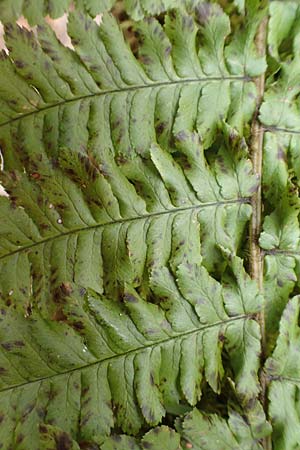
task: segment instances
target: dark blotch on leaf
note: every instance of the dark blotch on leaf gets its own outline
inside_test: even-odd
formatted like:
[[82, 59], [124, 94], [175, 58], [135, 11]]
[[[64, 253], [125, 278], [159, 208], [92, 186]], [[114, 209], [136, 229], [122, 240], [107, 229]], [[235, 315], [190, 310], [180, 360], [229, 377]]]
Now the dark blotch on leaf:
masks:
[[90, 387], [86, 386], [82, 389], [82, 394], [83, 396], [87, 394], [89, 390], [89, 388]]
[[249, 193], [253, 193], [257, 191], [258, 187], [258, 184], [254, 184], [254, 186], [253, 184], [249, 190]]
[[36, 411], [39, 418], [42, 419], [45, 417], [46, 413], [46, 409], [42, 408], [37, 408]]
[[48, 429], [46, 425], [42, 424], [40, 424], [39, 428], [39, 432], [43, 434], [46, 434], [48, 431]]
[[150, 57], [146, 55], [141, 55], [139, 59], [140, 59], [141, 63], [145, 65], [151, 65], [152, 63], [152, 61]]
[[72, 442], [70, 438], [67, 433], [64, 432], [60, 434], [55, 438], [56, 444], [56, 450], [68, 450], [72, 448]]
[[21, 432], [17, 437], [16, 439], [16, 443], [19, 444], [24, 440], [24, 436]]
[[171, 48], [169, 45], [165, 50], [165, 55], [167, 58], [170, 54], [171, 52]]
[[180, 142], [183, 142], [187, 140], [188, 136], [186, 132], [182, 130], [181, 132], [180, 130], [180, 132], [176, 134], [176, 140]]
[[161, 135], [163, 133], [167, 126], [167, 123], [165, 122], [161, 122], [157, 124], [155, 128], [156, 130], [157, 135]]
[[81, 287], [79, 291], [80, 296], [84, 296], [86, 293], [86, 289], [83, 287]]
[[126, 164], [128, 160], [125, 156], [120, 154], [120, 155], [117, 156], [116, 161], [118, 165], [122, 165]]
[[136, 297], [132, 294], [126, 293], [125, 296], [125, 300], [130, 303], [137, 303], [138, 301]]
[[68, 317], [67, 316], [64, 312], [60, 306], [54, 313], [52, 317], [52, 320], [60, 322], [61, 321], [67, 321]]
[[85, 441], [81, 441], [79, 444], [80, 449], [85, 450], [99, 450], [99, 446], [96, 444], [94, 444], [90, 442]]
[[150, 383], [153, 387], [155, 385], [154, 378], [152, 373], [150, 373]]
[[62, 283], [60, 287], [62, 292], [65, 296], [69, 296], [73, 291], [73, 289], [70, 283], [68, 282], [64, 283]]
[[145, 405], [141, 409], [144, 416], [150, 423], [154, 423], [155, 422], [155, 418], [153, 413], [149, 407]]
[[286, 155], [282, 147], [279, 147], [278, 150], [277, 155], [277, 159], [280, 160], [286, 161]]
[[198, 22], [201, 25], [205, 25], [209, 20], [212, 14], [213, 9], [213, 5], [208, 3], [201, 3], [195, 10], [197, 23]]
[[73, 323], [73, 327], [77, 330], [83, 330], [84, 328], [84, 326], [83, 322], [79, 321], [77, 321]]
[[5, 350], [10, 351], [14, 349], [15, 348], [20, 348], [25, 346], [25, 344], [21, 341], [14, 341], [12, 342], [2, 343], [1, 345]]
[[226, 337], [223, 335], [225, 334], [220, 334], [218, 338], [219, 341], [223, 343], [224, 341], [225, 343]]
[[14, 63], [16, 67], [20, 69], [24, 68], [26, 64], [22, 61], [20, 60], [14, 60]]

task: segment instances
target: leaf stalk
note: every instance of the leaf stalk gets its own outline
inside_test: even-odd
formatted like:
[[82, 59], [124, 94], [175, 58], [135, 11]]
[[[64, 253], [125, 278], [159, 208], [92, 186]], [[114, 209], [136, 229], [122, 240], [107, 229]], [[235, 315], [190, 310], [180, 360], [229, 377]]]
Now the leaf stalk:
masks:
[[[251, 201], [252, 207], [252, 217], [250, 225], [250, 270], [252, 279], [256, 280], [261, 293], [263, 293], [263, 253], [259, 245], [259, 237], [261, 232], [262, 222], [262, 191], [261, 187], [263, 166], [263, 145], [265, 128], [260, 123], [258, 117], [260, 106], [263, 100], [265, 85], [265, 73], [255, 80], [257, 91], [257, 98], [256, 111], [253, 120], [251, 130], [251, 154], [254, 172], [259, 180], [258, 189], [254, 194]], [[260, 56], [265, 56], [266, 52], [267, 36], [268, 18], [266, 15], [263, 19], [259, 27], [256, 38], [256, 47], [257, 51]], [[261, 356], [262, 364], [266, 357], [266, 341], [265, 318], [265, 303], [263, 303], [261, 312], [258, 317], [261, 333], [261, 341], [262, 345]], [[267, 380], [262, 369], [260, 374], [261, 392], [261, 401], [266, 412], [267, 410]], [[272, 450], [272, 445], [271, 436], [263, 438], [262, 445], [265, 450]]]

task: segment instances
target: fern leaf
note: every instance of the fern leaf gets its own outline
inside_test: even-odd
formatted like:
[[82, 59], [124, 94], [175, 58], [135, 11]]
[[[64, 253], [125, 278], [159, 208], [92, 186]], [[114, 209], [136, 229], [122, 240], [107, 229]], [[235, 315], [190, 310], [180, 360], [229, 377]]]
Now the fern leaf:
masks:
[[[0, 179], [10, 197], [1, 199], [0, 245], [1, 327], [2, 342], [0, 360], [4, 419], [0, 428], [0, 443], [13, 447], [20, 444], [31, 449], [50, 448], [63, 441], [68, 448], [115, 445], [111, 440], [103, 444], [114, 428], [131, 436], [159, 424], [166, 414], [177, 415], [192, 410], [208, 389], [218, 395], [230, 378], [242, 408], [255, 400], [259, 392], [258, 376], [260, 344], [260, 331], [256, 318], [262, 303], [257, 287], [246, 273], [238, 254], [251, 213], [250, 198], [257, 188], [257, 178], [253, 173], [246, 142], [241, 133], [248, 128], [255, 100], [237, 86], [249, 86], [254, 93], [254, 85], [243, 62], [235, 65], [234, 74], [227, 66], [225, 38], [230, 34], [229, 19], [215, 4], [205, 11], [198, 8], [194, 16], [178, 12], [168, 14], [165, 31], [154, 18], [137, 24], [141, 41], [139, 59], [134, 58], [112, 16], [105, 14], [100, 27], [81, 12], [71, 13], [69, 20], [69, 32], [76, 51], [62, 47], [47, 26], [39, 26], [37, 36], [10, 24], [5, 26], [9, 56], [2, 55], [3, 75], [9, 84], [8, 91], [1, 93], [2, 106], [0, 136], [5, 165]], [[159, 437], [171, 448], [180, 448], [180, 436], [168, 428], [161, 427], [158, 436], [151, 430], [141, 441], [142, 449], [157, 444]], [[223, 419], [213, 418], [213, 427], [227, 430], [229, 442], [236, 440]], [[242, 101], [238, 121], [229, 108], [238, 101]], [[141, 445], [133, 438], [121, 437], [121, 445]], [[247, 43], [252, 58], [263, 71], [261, 60]], [[184, 66], [180, 56], [188, 51], [192, 62]], [[12, 102], [9, 95], [17, 85], [18, 93]], [[194, 51], [200, 34], [203, 42], [198, 51]], [[184, 31], [177, 40], [174, 30]], [[255, 39], [252, 27], [249, 40]], [[221, 91], [224, 103], [217, 100]], [[230, 46], [237, 45], [233, 37]]]
[[[50, 0], [52, 1], [40, 0], [36, 1], [32, 0], [27, 1], [23, 0], [18, 0], [14, 1], [8, 0], [2, 0], [0, 7], [0, 19], [5, 22], [11, 22], [17, 19], [24, 14], [30, 25], [35, 25], [43, 22], [43, 18], [48, 15], [54, 19], [60, 17], [69, 10], [72, 4], [71, 0]], [[78, 9], [81, 9], [88, 13], [93, 17], [100, 13], [111, 9], [115, 2], [114, 0], [76, 0], [75, 4]]]
[[[7, 22], [11, 22], [17, 19], [23, 14], [31, 25], [35, 25], [42, 22], [44, 17], [48, 15], [53, 18], [59, 18], [73, 6], [71, 0], [51, 0], [51, 2], [44, 0], [35, 1], [31, 0], [27, 1], [23, 0], [2, 0], [0, 7], [0, 20]], [[153, 1], [147, 0], [126, 0], [124, 5], [127, 12], [134, 20], [139, 20], [147, 16], [157, 15], [164, 12], [172, 8], [192, 8], [198, 3], [193, 0], [157, 0]], [[109, 10], [115, 5], [116, 0], [75, 0], [75, 7], [94, 17], [99, 14]]]
[[[156, 450], [163, 448], [167, 450], [179, 450], [193, 448], [200, 448], [204, 450], [214, 450], [217, 444], [219, 449], [226, 450], [238, 450], [242, 444], [244, 450], [252, 449], [259, 450], [263, 449], [258, 440], [254, 429], [252, 431], [244, 417], [234, 411], [230, 411], [228, 422], [224, 419], [212, 414], [203, 414], [199, 410], [195, 409], [181, 420], [176, 423], [177, 432], [167, 427], [163, 426], [155, 428], [146, 434], [140, 442], [136, 439], [131, 438], [125, 435], [115, 435], [106, 440], [100, 448], [104, 450], [120, 450], [125, 448], [137, 450], [150, 448]], [[260, 430], [259, 437], [270, 432], [267, 425], [264, 430]]]
[[[260, 238], [260, 243], [265, 253], [265, 284], [267, 316], [267, 326], [271, 334], [270, 341], [273, 346], [278, 327], [278, 322], [291, 293], [298, 283], [299, 271], [299, 224], [298, 220], [299, 208], [297, 179], [298, 173], [298, 108], [295, 99], [298, 91], [299, 63], [296, 54], [299, 37], [299, 29], [297, 19], [299, 13], [297, 4], [293, 2], [288, 2], [284, 11], [282, 2], [274, 2], [270, 7], [270, 20], [268, 38], [271, 60], [271, 73], [269, 77], [263, 103], [260, 110], [260, 119], [265, 129], [263, 187], [267, 213], [264, 222], [263, 231]], [[273, 76], [277, 71], [276, 82]]]
[[[299, 447], [299, 281], [300, 277], [299, 176], [299, 91], [300, 8], [297, 1], [236, 0], [225, 4], [228, 16], [216, 1], [124, 0], [125, 10], [133, 17], [138, 50], [132, 53], [114, 17], [106, 12], [115, 3], [111, 0], [76, 0], [68, 17], [68, 32], [74, 48], [65, 48], [44, 21], [44, 16], [58, 17], [70, 10], [70, 1], [1, 0], [0, 9], [8, 52], [0, 53], [0, 181], [7, 195], [0, 200], [0, 447], [9, 450], [77, 449], [120, 450], [166, 449], [291, 450]], [[13, 22], [22, 14], [37, 28], [29, 32]], [[100, 27], [91, 17], [104, 12]]]
[[291, 449], [299, 444], [299, 423], [298, 406], [299, 378], [299, 361], [298, 357], [299, 339], [299, 328], [298, 324], [299, 310], [299, 297], [297, 296], [291, 299], [286, 306], [280, 322], [280, 330], [275, 349], [270, 358], [266, 361], [265, 370], [270, 382], [269, 394], [270, 408], [270, 413], [274, 430], [274, 435], [275, 449]]
[[114, 435], [106, 440], [101, 447], [101, 450], [120, 450], [124, 448], [127, 448], [131, 450], [138, 450], [150, 448], [154, 450], [157, 449], [163, 448], [167, 450], [182, 450], [182, 446], [180, 444], [180, 435], [173, 430], [166, 426], [163, 426], [155, 428], [149, 432], [142, 438], [139, 443], [137, 439], [124, 435]]
[[[165, 310], [166, 306], [159, 306], [143, 301], [132, 288], [125, 290], [123, 305], [98, 297], [87, 295], [84, 309], [79, 306], [70, 287], [65, 284], [61, 289], [69, 294], [53, 313], [56, 320], [51, 322], [40, 312], [23, 319], [19, 313], [6, 312], [2, 330], [7, 335], [3, 344], [2, 374], [11, 387], [18, 385], [12, 391], [18, 395], [22, 416], [31, 403], [32, 407], [21, 428], [25, 430], [29, 423], [38, 419], [38, 410], [43, 409], [46, 423], [55, 415], [50, 423], [74, 436], [78, 433], [78, 421], [80, 416], [80, 435], [96, 442], [109, 432], [114, 415], [117, 426], [130, 433], [136, 433], [145, 421], [151, 425], [158, 424], [167, 409], [174, 407], [184, 398], [193, 404], [201, 395], [199, 372], [203, 374], [213, 389], [219, 392], [219, 384], [224, 372], [220, 358], [224, 340], [229, 349], [235, 335], [255, 328], [256, 323], [247, 318], [247, 308], [244, 315], [228, 317], [218, 301], [205, 300], [205, 294], [197, 302], [197, 308], [192, 294], [186, 293], [184, 298], [177, 292], [177, 300]], [[248, 390], [240, 389], [240, 393], [251, 398], [257, 391], [257, 379], [254, 374], [258, 364], [259, 334], [257, 329], [253, 337], [256, 344], [248, 355], [252, 360], [252, 367], [249, 372], [249, 361], [241, 364], [232, 364], [238, 379], [248, 377]], [[199, 280], [211, 290], [215, 290], [215, 282], [204, 273]], [[181, 318], [181, 330], [177, 331], [171, 320], [179, 313]], [[5, 414], [5, 428], [12, 429], [15, 420], [9, 418], [11, 414]], [[8, 390], [3, 392], [3, 407], [9, 408], [6, 401], [12, 393]], [[195, 360], [195, 367], [186, 371], [186, 360]], [[94, 415], [99, 407], [101, 420], [96, 425]], [[18, 321], [19, 336], [13, 328], [13, 321]], [[63, 398], [69, 398], [71, 403], [67, 402], [63, 408]], [[215, 309], [219, 303], [219, 312], [215, 319]], [[28, 379], [33, 383], [22, 386]], [[39, 439], [31, 435], [32, 442]], [[186, 318], [183, 324], [183, 311]], [[60, 342], [63, 335], [64, 345]], [[178, 381], [182, 389], [178, 390]], [[44, 334], [39, 336], [44, 327]]]
[[262, 448], [258, 440], [261, 436], [269, 434], [270, 431], [267, 425], [258, 432], [250, 427], [245, 419], [240, 414], [235, 411], [230, 411], [228, 422], [216, 415], [204, 414], [195, 409], [185, 417], [181, 425], [183, 437], [187, 443], [191, 443], [193, 448], [199, 448], [207, 450], [213, 450], [217, 445], [219, 449], [229, 450], [238, 449], [242, 446], [246, 449], [252, 449], [259, 450]]

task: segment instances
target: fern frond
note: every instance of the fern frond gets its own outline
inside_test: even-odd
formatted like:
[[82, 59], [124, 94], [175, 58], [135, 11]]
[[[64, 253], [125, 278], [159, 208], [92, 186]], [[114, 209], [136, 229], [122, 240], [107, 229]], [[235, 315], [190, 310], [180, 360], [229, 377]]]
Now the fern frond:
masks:
[[298, 185], [299, 165], [298, 161], [299, 151], [299, 129], [300, 131], [298, 104], [296, 99], [299, 92], [299, 81], [300, 69], [297, 51], [300, 33], [299, 24], [299, 7], [297, 2], [287, 2], [284, 9], [283, 3], [276, 1], [270, 5], [270, 18], [268, 40], [271, 61], [267, 86], [260, 112], [260, 120], [266, 131], [264, 135], [263, 188], [266, 215], [260, 240], [260, 244], [265, 253], [265, 277], [266, 315], [267, 327], [271, 335], [269, 340], [273, 345], [278, 329], [279, 319], [289, 299], [290, 294], [298, 289], [299, 269], [299, 202]]
[[30, 25], [35, 25], [43, 22], [43, 18], [48, 15], [52, 18], [59, 18], [73, 6], [73, 2], [77, 8], [84, 11], [94, 17], [98, 14], [106, 11], [112, 8], [116, 0], [75, 0], [75, 3], [70, 0], [53, 0], [49, 1], [43, 0], [1, 0], [0, 7], [0, 20], [4, 22], [13, 22], [21, 16], [23, 15], [28, 21]]
[[298, 354], [299, 350], [299, 327], [298, 323], [299, 315], [299, 296], [295, 296], [288, 302], [281, 318], [279, 336], [273, 353], [266, 362], [265, 371], [270, 383], [269, 391], [270, 411], [270, 415], [274, 431], [274, 438], [275, 450], [287, 449], [288, 450], [296, 447], [299, 443], [299, 402], [298, 398], [299, 394], [299, 377], [300, 371]]
[[[197, 9], [194, 16], [176, 11], [167, 15], [165, 31], [154, 18], [137, 24], [141, 41], [139, 59], [134, 58], [113, 18], [106, 13], [99, 28], [92, 19], [77, 11], [69, 16], [69, 32], [76, 51], [62, 47], [47, 26], [40, 26], [36, 35], [12, 25], [6, 25], [6, 39], [9, 55], [2, 55], [2, 75], [9, 83], [7, 92], [1, 92], [0, 138], [4, 161], [1, 179], [10, 198], [0, 198], [1, 225], [0, 291], [1, 295], [1, 396], [4, 416], [0, 429], [0, 442], [13, 447], [20, 442], [33, 450], [52, 446], [62, 438], [68, 441], [69, 448], [101, 445], [114, 427], [132, 435], [160, 423], [163, 415], [189, 411], [200, 399], [205, 385], [218, 394], [225, 379], [230, 378], [242, 407], [256, 401], [259, 390], [258, 375], [261, 333], [256, 319], [262, 300], [255, 283], [246, 273], [238, 253], [251, 212], [250, 198], [257, 189], [258, 179], [253, 173], [246, 142], [241, 133], [246, 130], [255, 107], [255, 87], [251, 77], [264, 70], [263, 60], [252, 51], [256, 24], [246, 29], [250, 36], [242, 45], [253, 64], [245, 66], [245, 56], [233, 35], [229, 45], [224, 43], [230, 31], [228, 18], [216, 4], [204, 13]], [[214, 424], [224, 426], [230, 443], [236, 439], [222, 419], [212, 418]]]
[[[204, 450], [212, 450], [217, 447], [223, 450], [236, 450], [240, 449], [242, 444], [244, 450], [261, 450], [262, 448], [259, 442], [260, 437], [267, 435], [270, 431], [267, 425], [262, 429], [259, 430], [251, 429], [247, 422], [249, 418], [245, 413], [243, 417], [235, 411], [230, 411], [228, 422], [216, 415], [201, 413], [199, 410], [195, 409], [180, 420], [177, 421], [176, 426], [177, 432], [165, 426], [158, 427], [150, 431], [142, 438], [140, 442], [136, 439], [123, 435], [115, 435], [106, 440], [101, 447], [102, 450], [120, 450], [125, 448], [137, 450], [150, 448], [156, 450], [163, 448], [167, 450], [179, 450], [196, 448], [200, 448]], [[254, 409], [259, 416], [261, 412], [259, 407]]]

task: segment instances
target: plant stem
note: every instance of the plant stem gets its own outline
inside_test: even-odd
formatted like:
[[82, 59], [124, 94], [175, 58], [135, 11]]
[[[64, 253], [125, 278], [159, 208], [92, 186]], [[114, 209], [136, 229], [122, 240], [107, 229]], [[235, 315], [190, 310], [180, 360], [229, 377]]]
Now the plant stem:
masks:
[[[263, 74], [255, 80], [258, 93], [257, 100], [256, 110], [252, 124], [251, 135], [252, 135], [251, 148], [251, 154], [254, 171], [259, 179], [259, 186], [252, 198], [252, 216], [250, 228], [250, 263], [251, 277], [257, 281], [259, 291], [263, 294], [263, 256], [259, 244], [259, 238], [261, 230], [262, 220], [262, 192], [261, 188], [264, 130], [258, 119], [258, 114], [261, 103], [263, 99], [265, 83], [265, 74]], [[266, 52], [267, 34], [268, 17], [265, 17], [260, 24], [256, 38], [256, 47], [260, 56], [264, 56]], [[262, 352], [262, 363], [265, 359], [266, 347], [265, 316], [265, 304], [263, 303], [261, 311], [258, 318], [261, 332]], [[267, 390], [266, 379], [263, 370], [261, 370], [260, 378], [261, 388], [261, 400], [266, 413], [267, 409]], [[272, 442], [270, 436], [263, 439], [263, 446], [265, 450], [272, 450]]]
[[[263, 292], [263, 256], [258, 242], [261, 230], [262, 197], [261, 186], [264, 130], [258, 120], [258, 113], [262, 100], [264, 92], [265, 77], [264, 73], [255, 81], [258, 94], [256, 111], [252, 125], [251, 133], [252, 137], [251, 144], [251, 152], [253, 167], [255, 173], [259, 180], [259, 185], [257, 190], [254, 194], [251, 201], [252, 205], [252, 216], [250, 230], [250, 269], [252, 278], [257, 281], [260, 291]], [[257, 50], [262, 56], [265, 51], [266, 39], [267, 17], [261, 22], [256, 39]], [[262, 330], [263, 348], [264, 346], [265, 332], [264, 307], [260, 315], [260, 322]]]

